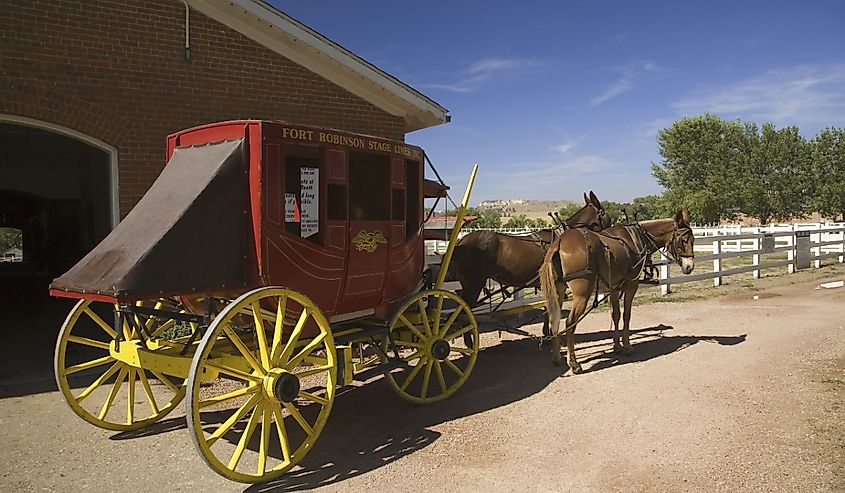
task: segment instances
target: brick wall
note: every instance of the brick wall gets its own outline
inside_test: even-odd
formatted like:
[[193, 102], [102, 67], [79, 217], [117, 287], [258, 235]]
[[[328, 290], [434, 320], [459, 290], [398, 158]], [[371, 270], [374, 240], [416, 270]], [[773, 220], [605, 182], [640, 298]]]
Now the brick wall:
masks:
[[66, 1], [62, 0], [0, 1], [0, 112], [33, 118], [73, 129], [117, 147], [119, 155], [120, 212], [124, 215], [137, 202], [164, 166], [165, 136], [173, 131], [209, 122], [243, 118], [260, 118], [336, 128], [404, 141], [403, 120], [389, 114], [302, 67], [195, 11], [191, 11], [191, 61], [184, 59], [184, 4], [173, 0], [123, 2], [107, 0]]

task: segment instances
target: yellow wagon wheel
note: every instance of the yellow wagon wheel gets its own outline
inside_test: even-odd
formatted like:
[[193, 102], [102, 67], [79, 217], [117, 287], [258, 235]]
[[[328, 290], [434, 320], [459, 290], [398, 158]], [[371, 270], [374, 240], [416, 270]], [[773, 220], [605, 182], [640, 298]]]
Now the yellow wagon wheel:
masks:
[[401, 356], [408, 364], [407, 368], [387, 374], [387, 381], [401, 397], [412, 402], [422, 404], [440, 401], [452, 395], [465, 383], [476, 361], [479, 345], [478, 325], [468, 305], [454, 293], [442, 290], [427, 290], [419, 293], [406, 302], [391, 320], [390, 329]]
[[188, 378], [187, 420], [192, 439], [199, 453], [213, 470], [231, 480], [252, 483], [274, 479], [297, 465], [313, 446], [327, 421], [335, 397], [337, 371], [335, 347], [328, 322], [317, 306], [306, 296], [286, 288], [266, 287], [246, 293], [227, 306], [212, 323], [199, 345], [192, 362]]
[[[82, 299], [74, 306], [62, 326], [58, 336], [54, 359], [54, 366], [57, 385], [72, 410], [87, 422], [108, 430], [121, 431], [139, 429], [157, 421], [174, 409], [183, 398], [185, 391], [181, 379], [165, 375], [153, 369], [136, 367], [118, 360], [111, 355], [109, 348], [116, 335], [113, 304]], [[154, 339], [169, 335], [176, 324], [173, 320], [149, 315], [135, 315], [137, 324], [143, 324]], [[166, 300], [138, 302], [144, 306], [175, 310], [174, 304]], [[124, 321], [122, 338], [126, 341], [139, 341], [139, 335]]]

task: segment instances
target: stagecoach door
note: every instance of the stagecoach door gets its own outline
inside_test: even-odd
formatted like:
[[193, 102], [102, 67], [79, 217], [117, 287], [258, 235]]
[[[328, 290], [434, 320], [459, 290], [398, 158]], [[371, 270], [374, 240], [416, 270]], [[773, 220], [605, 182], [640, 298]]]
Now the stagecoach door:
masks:
[[390, 163], [388, 156], [350, 152], [348, 156], [348, 211], [349, 219], [348, 236], [346, 244], [348, 249], [348, 263], [346, 281], [342, 299], [347, 301], [359, 300], [361, 305], [376, 306], [381, 300], [387, 276], [390, 245]]

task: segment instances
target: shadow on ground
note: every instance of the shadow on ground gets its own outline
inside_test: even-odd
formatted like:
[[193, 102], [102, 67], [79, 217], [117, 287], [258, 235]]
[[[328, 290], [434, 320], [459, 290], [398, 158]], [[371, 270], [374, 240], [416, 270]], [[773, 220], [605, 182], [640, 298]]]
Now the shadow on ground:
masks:
[[[536, 339], [513, 340], [506, 339], [481, 351], [469, 380], [452, 398], [427, 406], [412, 405], [399, 398], [381, 377], [361, 387], [349, 387], [340, 391], [327, 424], [315, 446], [293, 471], [272, 482], [247, 487], [248, 492], [297, 491], [335, 484], [381, 467], [431, 445], [441, 436], [431, 427], [517, 402], [541, 391], [569, 369], [552, 365], [548, 344], [539, 350]], [[7, 342], [7, 357], [0, 362], [0, 398], [27, 395], [56, 389], [52, 374], [52, 354], [58, 329], [72, 305], [72, 300], [57, 300], [42, 297], [31, 301], [19, 299], [12, 309], [0, 315], [0, 327]], [[746, 336], [674, 336], [665, 334], [671, 327], [661, 325], [631, 331], [634, 354], [618, 356], [611, 351], [612, 332], [606, 331], [576, 334], [577, 349], [587, 371], [594, 372], [625, 364], [645, 361], [670, 354], [700, 342], [734, 345], [744, 341]], [[114, 434], [111, 439], [122, 440], [173, 432], [187, 428], [184, 416], [167, 419], [141, 430]]]

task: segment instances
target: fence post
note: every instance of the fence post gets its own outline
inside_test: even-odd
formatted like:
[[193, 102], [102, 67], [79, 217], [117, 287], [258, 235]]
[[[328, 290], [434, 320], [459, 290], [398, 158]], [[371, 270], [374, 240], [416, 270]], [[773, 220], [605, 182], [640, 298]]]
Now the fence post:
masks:
[[[659, 270], [659, 276], [660, 280], [665, 282], [660, 285], [662, 295], [668, 295], [671, 291], [669, 281], [669, 263], [660, 265]], [[660, 256], [661, 260], [669, 260], [662, 252]]]
[[[716, 256], [713, 260], [713, 272], [717, 274], [721, 272], [721, 258], [718, 257], [722, 252], [720, 240], [715, 240], [712, 242], [713, 248], [712, 246], [713, 255]], [[713, 278], [715, 287], [721, 286], [722, 282], [722, 276], [717, 276]]]
[[839, 249], [840, 255], [838, 258], [839, 263], [841, 263], [845, 262], [845, 226], [843, 226], [842, 230], [840, 233], [842, 241], [839, 246]]
[[[820, 257], [822, 253], [822, 249], [821, 246], [818, 246], [811, 250], [811, 251], [815, 250], [814, 256]], [[814, 268], [821, 268], [821, 258], [816, 258], [814, 261]], [[822, 233], [816, 233], [816, 244], [821, 243], [822, 239]], [[822, 229], [821, 223], [817, 224], [817, 229]], [[812, 236], [811, 241], [812, 243]]]
[[788, 245], [790, 248], [787, 252], [787, 259], [789, 263], [787, 265], [788, 273], [791, 274], [795, 272], [796, 268], [796, 253], [797, 243], [795, 231], [796, 229], [794, 222], [792, 228], [792, 234], [787, 237], [788, 241]]
[[[752, 255], [752, 266], [760, 266], [761, 241], [761, 237], [758, 236], [753, 239], [754, 251]], [[752, 271], [753, 279], [760, 279], [760, 269], [756, 269]]]

